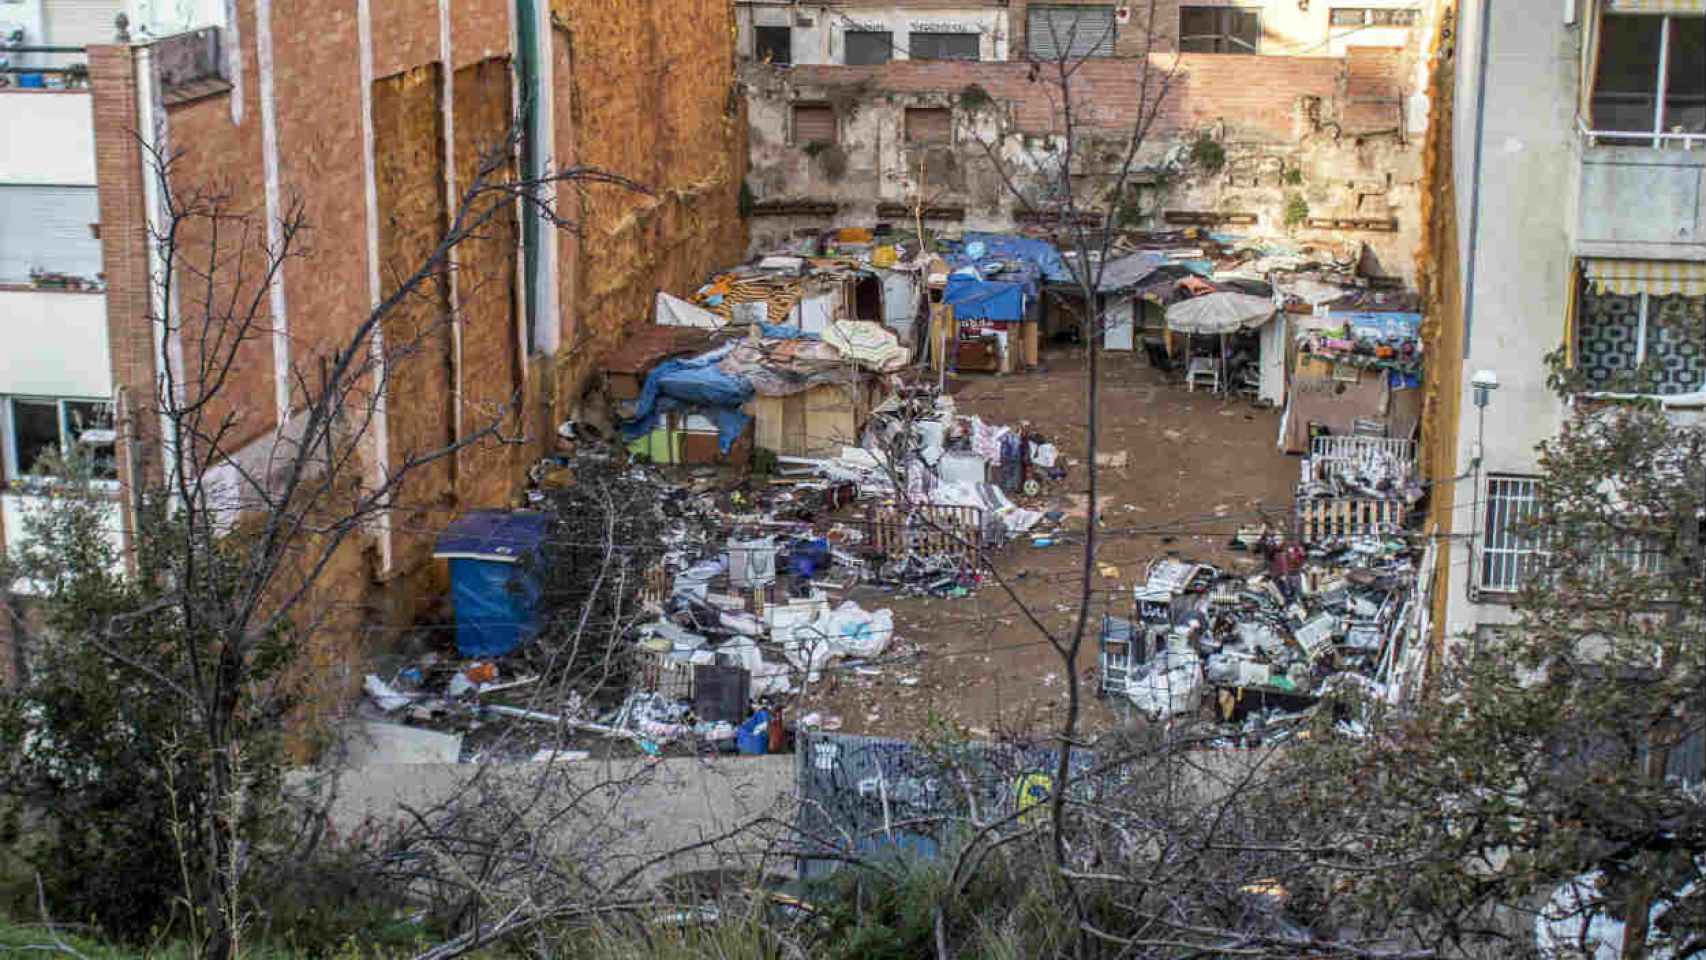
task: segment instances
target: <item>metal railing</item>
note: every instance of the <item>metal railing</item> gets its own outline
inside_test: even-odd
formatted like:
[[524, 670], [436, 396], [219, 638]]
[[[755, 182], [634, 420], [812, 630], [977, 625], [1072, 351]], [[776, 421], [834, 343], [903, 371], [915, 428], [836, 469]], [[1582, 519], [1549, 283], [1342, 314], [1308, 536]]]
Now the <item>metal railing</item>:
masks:
[[1584, 118], [1578, 117], [1578, 131], [1592, 145], [1600, 145], [1602, 141], [1619, 141], [1608, 145], [1649, 145], [1656, 149], [1681, 149], [1687, 151], [1706, 148], [1706, 133], [1686, 133], [1678, 131], [1667, 132], [1658, 130], [1620, 131], [1592, 129]]
[[[0, 86], [22, 89], [49, 89], [46, 78], [53, 77], [59, 81], [50, 88], [80, 87], [86, 85], [88, 72], [85, 47], [49, 45], [12, 45], [0, 44]], [[33, 59], [42, 56], [57, 59], [79, 58], [73, 62], [51, 63], [43, 65], [20, 65], [16, 62], [20, 55]]]

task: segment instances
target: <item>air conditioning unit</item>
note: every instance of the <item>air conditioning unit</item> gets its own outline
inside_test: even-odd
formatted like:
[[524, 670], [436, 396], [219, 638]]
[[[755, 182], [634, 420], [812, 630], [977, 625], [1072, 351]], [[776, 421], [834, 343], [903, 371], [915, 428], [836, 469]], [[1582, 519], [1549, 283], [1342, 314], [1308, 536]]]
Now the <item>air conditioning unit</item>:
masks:
[[1117, 23], [1122, 25], [1130, 23], [1131, 11], [1129, 7], [1122, 6], [1116, 8], [1114, 12], [1114, 16]]

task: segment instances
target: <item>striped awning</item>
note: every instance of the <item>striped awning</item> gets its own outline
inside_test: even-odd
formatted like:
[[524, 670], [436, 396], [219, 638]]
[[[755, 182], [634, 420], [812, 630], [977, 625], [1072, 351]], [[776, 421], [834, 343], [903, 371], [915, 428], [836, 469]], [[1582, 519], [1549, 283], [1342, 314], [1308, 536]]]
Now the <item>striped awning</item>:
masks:
[[1706, 295], [1706, 262], [1586, 258], [1581, 261], [1582, 273], [1597, 293], [1611, 292], [1623, 295], [1643, 293], [1660, 296], [1673, 294]]
[[1608, 0], [1606, 7], [1607, 12], [1618, 14], [1706, 14], [1706, 0]]

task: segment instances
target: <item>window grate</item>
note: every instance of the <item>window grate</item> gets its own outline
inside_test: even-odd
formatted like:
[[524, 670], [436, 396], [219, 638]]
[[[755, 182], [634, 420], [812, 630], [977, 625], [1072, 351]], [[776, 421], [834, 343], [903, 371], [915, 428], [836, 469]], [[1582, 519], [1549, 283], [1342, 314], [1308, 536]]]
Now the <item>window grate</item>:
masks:
[[1514, 593], [1536, 569], [1542, 554], [1537, 537], [1528, 528], [1538, 514], [1538, 477], [1495, 476], [1488, 479], [1484, 538], [1480, 553], [1480, 586], [1482, 590], [1500, 593]]

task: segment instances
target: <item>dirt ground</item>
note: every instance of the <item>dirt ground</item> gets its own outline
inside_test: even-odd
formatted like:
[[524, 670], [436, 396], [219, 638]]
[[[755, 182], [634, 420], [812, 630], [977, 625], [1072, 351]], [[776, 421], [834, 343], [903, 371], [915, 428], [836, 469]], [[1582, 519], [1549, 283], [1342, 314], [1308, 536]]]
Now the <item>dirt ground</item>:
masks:
[[[1041, 496], [1019, 501], [1034, 509], [1066, 511], [1064, 542], [1036, 548], [1027, 537], [1002, 548], [993, 561], [1012, 596], [991, 578], [973, 595], [961, 598], [906, 597], [862, 587], [851, 594], [867, 609], [892, 608], [897, 640], [878, 668], [833, 670], [805, 696], [796, 718], [812, 711], [841, 720], [841, 732], [915, 737], [932, 724], [946, 724], [980, 737], [1045, 735], [1066, 702], [1063, 663], [1035, 622], [1064, 638], [1071, 627], [1081, 587], [1088, 478], [1084, 467], [1087, 369], [1081, 347], [1044, 352], [1041, 371], [1007, 376], [967, 377], [955, 396], [961, 412], [1012, 426], [1023, 421], [1055, 443], [1070, 462], [1066, 479], [1046, 484]], [[1097, 652], [1094, 626], [1103, 612], [1129, 617], [1133, 612], [1132, 588], [1152, 559], [1170, 553], [1235, 570], [1255, 565], [1250, 554], [1227, 549], [1237, 528], [1267, 519], [1282, 527], [1289, 513], [1299, 463], [1275, 449], [1280, 414], [1248, 403], [1190, 391], [1134, 354], [1104, 354], [1100, 403], [1102, 453], [1126, 453], [1126, 467], [1100, 469], [1101, 533], [1092, 580], [1092, 628], [1088, 630], [1075, 666], [1087, 690], [1094, 692]], [[1129, 720], [1114, 702], [1089, 698], [1088, 733]]]

